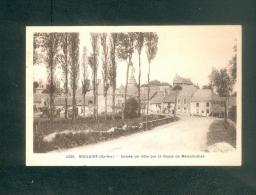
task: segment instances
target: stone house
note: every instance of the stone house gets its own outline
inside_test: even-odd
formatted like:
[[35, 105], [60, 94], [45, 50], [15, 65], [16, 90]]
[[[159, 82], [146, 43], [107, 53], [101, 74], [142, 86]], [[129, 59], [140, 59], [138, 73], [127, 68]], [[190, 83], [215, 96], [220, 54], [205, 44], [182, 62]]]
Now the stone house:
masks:
[[224, 111], [224, 100], [216, 94], [210, 89], [198, 89], [194, 94], [191, 100], [191, 115], [206, 116], [221, 116]]

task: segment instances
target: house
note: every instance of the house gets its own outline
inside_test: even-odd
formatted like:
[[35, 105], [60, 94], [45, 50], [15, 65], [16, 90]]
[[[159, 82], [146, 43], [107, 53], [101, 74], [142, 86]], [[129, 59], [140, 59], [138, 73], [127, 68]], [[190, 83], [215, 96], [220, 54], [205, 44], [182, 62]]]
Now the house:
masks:
[[170, 90], [166, 90], [165, 93], [165, 95], [163, 101], [163, 103], [162, 112], [167, 113], [165, 112], [169, 113], [174, 114], [175, 107], [176, 97], [176, 92], [172, 90], [168, 89]]
[[173, 87], [178, 86], [182, 86], [193, 85], [192, 81], [188, 78], [184, 78], [176, 74], [176, 75], [173, 81]]
[[159, 92], [155, 92], [157, 93], [151, 98], [150, 103], [149, 109], [151, 113], [153, 113], [157, 114], [162, 113], [163, 104], [163, 100], [165, 95], [165, 92], [161, 91], [157, 91]]
[[[85, 96], [85, 102], [82, 96], [77, 96], [76, 99], [76, 104], [78, 116], [88, 116], [92, 115], [93, 111], [93, 97], [89, 96]], [[63, 96], [57, 96], [56, 98], [55, 96], [54, 102], [55, 108], [60, 111], [63, 115], [61, 113], [61, 117], [64, 117], [65, 107], [66, 103], [65, 102], [65, 97]], [[67, 99], [68, 110], [71, 110], [72, 108], [72, 98], [70, 95]]]
[[224, 100], [216, 94], [210, 89], [198, 89], [194, 94], [191, 100], [191, 115], [206, 116], [219, 116], [223, 114], [224, 112]]
[[182, 87], [181, 85], [181, 90], [177, 91], [177, 114], [186, 115], [190, 115], [191, 111], [191, 101], [192, 97], [194, 94], [198, 89], [198, 87], [193, 85], [183, 85]]
[[47, 107], [49, 103], [49, 98], [48, 94], [46, 94], [39, 92], [41, 93], [34, 93], [33, 96], [33, 105], [37, 108]]

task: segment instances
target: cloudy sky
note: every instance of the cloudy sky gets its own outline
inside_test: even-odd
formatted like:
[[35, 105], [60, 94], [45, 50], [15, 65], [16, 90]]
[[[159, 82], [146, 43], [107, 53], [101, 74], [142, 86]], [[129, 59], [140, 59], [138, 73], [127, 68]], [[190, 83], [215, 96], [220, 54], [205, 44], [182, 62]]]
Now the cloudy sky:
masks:
[[[151, 65], [151, 80], [156, 79], [165, 82], [172, 83], [174, 76], [177, 74], [184, 77], [191, 78], [192, 81], [200, 86], [208, 84], [209, 80], [208, 77], [213, 67], [219, 69], [228, 66], [228, 62], [232, 58], [233, 52], [232, 48], [237, 40], [239, 54], [241, 50], [241, 26], [225, 26], [179, 26], [129, 27], [69, 27], [55, 28], [54, 31], [80, 32], [80, 55], [82, 55], [83, 47], [86, 47], [89, 54], [91, 51], [90, 36], [90, 32], [98, 32], [143, 31], [150, 31], [155, 32], [159, 35], [158, 51], [156, 56]], [[125, 84], [126, 63], [118, 60], [117, 63], [117, 85]], [[147, 81], [148, 63], [147, 58], [144, 50], [143, 49], [141, 58], [142, 70], [142, 75], [141, 79], [143, 84]], [[41, 78], [46, 78], [46, 70], [41, 67], [35, 67], [34, 72], [34, 79], [37, 80]], [[138, 74], [138, 56], [135, 52], [133, 56], [133, 61], [136, 79]], [[43, 29], [43, 28], [39, 31], [53, 31], [51, 28]], [[99, 71], [99, 77], [101, 77], [101, 64], [100, 62]]]

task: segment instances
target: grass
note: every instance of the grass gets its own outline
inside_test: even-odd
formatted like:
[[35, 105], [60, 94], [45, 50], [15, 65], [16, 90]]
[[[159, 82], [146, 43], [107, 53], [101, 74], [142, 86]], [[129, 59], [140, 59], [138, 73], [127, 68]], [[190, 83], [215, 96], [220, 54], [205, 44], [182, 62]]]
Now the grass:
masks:
[[[60, 120], [55, 120], [52, 124], [48, 121], [41, 122], [36, 132], [34, 130], [34, 153], [42, 153], [54, 150], [65, 148], [70, 148], [89, 144], [116, 138], [122, 136], [129, 135], [146, 129], [138, 127], [139, 123], [146, 121], [145, 117], [139, 117], [125, 120], [125, 124], [128, 126], [128, 130], [125, 131], [120, 128], [124, 125], [120, 117], [114, 121], [109, 118], [108, 120], [105, 120], [104, 117], [99, 117], [99, 125], [91, 118], [83, 119], [79, 119], [74, 123], [70, 120], [58, 119]], [[44, 136], [54, 132], [60, 132], [66, 130], [86, 130], [89, 129], [96, 131], [88, 133], [87, 134], [78, 132], [74, 134], [70, 133], [64, 134], [57, 134], [55, 138], [51, 142], [47, 142], [43, 141]], [[179, 119], [177, 118], [173, 118], [166, 121], [154, 123], [154, 127], [174, 121]], [[150, 115], [148, 120], [154, 120], [162, 118], [166, 118], [163, 116]], [[115, 127], [115, 131], [108, 133], [103, 133], [113, 127]]]
[[[124, 125], [120, 117], [117, 117], [115, 121], [111, 120], [109, 117], [106, 121], [103, 116], [100, 116], [98, 125], [92, 117], [78, 119], [73, 123], [71, 119], [66, 119], [68, 120], [62, 119], [57, 119], [51, 124], [49, 120], [40, 122], [40, 125], [38, 126], [37, 133], [45, 135], [55, 132], [58, 132], [66, 130], [86, 130], [88, 129], [100, 131], [106, 131], [113, 127], [121, 127]], [[145, 122], [146, 120], [145, 116], [134, 118], [124, 120], [126, 125], [130, 126], [136, 125], [141, 122]], [[157, 119], [164, 118], [164, 116], [156, 115], [150, 115], [148, 120], [153, 120]]]
[[216, 120], [210, 125], [208, 134], [207, 135], [207, 145], [209, 146], [216, 143], [220, 142], [224, 142], [228, 143], [234, 147], [235, 149], [236, 147], [236, 127], [233, 125], [223, 120]]

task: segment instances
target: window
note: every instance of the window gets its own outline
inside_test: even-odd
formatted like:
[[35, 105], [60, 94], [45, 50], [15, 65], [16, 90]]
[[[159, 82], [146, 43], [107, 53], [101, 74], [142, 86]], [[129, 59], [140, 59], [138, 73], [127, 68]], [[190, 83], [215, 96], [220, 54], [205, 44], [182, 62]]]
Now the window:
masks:
[[209, 109], [208, 108], [206, 112], [207, 112], [208, 115], [209, 113]]
[[178, 110], [180, 110], [180, 106], [178, 106]]
[[209, 107], [209, 102], [208, 103], [207, 101], [206, 106]]
[[186, 109], [188, 108], [184, 107], [184, 111], [186, 111]]
[[196, 103], [196, 107], [199, 107], [199, 103]]
[[201, 111], [203, 115], [204, 111], [204, 110]]
[[180, 99], [178, 99], [178, 104], [180, 104]]

